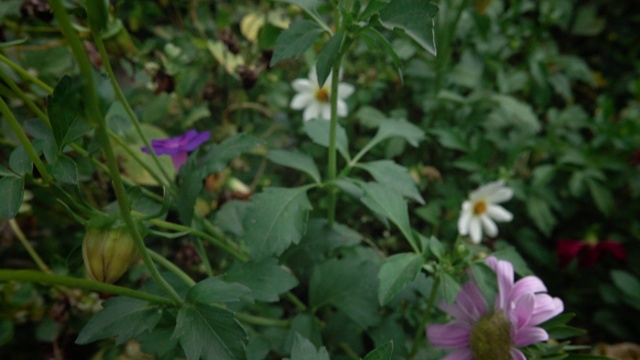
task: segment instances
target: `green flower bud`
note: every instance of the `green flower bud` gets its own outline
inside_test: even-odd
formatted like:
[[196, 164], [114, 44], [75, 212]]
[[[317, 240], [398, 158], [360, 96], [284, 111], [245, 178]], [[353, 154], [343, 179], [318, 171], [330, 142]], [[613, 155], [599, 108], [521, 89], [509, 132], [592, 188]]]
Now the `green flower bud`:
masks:
[[119, 279], [127, 270], [132, 262], [137, 258], [137, 249], [135, 245], [133, 237], [129, 230], [125, 227], [108, 228], [88, 227], [87, 226], [82, 248], [85, 266], [90, 277], [98, 281], [106, 283], [112, 283]]

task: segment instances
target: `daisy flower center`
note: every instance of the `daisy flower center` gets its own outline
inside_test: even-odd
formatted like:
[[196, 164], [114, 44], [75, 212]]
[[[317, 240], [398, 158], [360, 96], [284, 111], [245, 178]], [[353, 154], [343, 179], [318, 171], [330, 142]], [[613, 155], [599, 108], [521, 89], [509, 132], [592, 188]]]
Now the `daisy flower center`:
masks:
[[315, 95], [316, 99], [320, 102], [325, 102], [325, 103], [329, 101], [329, 91], [325, 88], [324, 87], [317, 90], [316, 89]]
[[488, 208], [487, 202], [484, 200], [478, 200], [480, 201], [476, 201], [473, 206], [473, 214], [476, 215], [480, 215], [486, 212]]
[[510, 352], [512, 342], [511, 335], [511, 324], [506, 318], [502, 311], [497, 311], [482, 316], [473, 326], [470, 338], [470, 346], [472, 355], [474, 360], [512, 360]]

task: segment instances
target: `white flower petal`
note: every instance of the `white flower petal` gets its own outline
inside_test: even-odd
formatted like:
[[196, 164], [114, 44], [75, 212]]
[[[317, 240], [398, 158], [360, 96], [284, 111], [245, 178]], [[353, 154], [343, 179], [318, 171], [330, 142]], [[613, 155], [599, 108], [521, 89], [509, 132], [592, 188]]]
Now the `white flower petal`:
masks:
[[301, 93], [294, 96], [290, 104], [291, 109], [300, 110], [306, 108], [313, 101], [313, 97], [311, 94], [305, 93]]
[[[311, 68], [309, 74], [309, 80], [314, 84], [316, 88], [319, 88], [319, 86], [316, 69], [315, 66]], [[328, 78], [329, 80], [331, 77], [331, 73]]]
[[338, 98], [337, 105], [337, 115], [341, 117], [346, 117], [348, 114], [348, 109], [347, 105], [343, 100], [339, 99]]
[[501, 203], [507, 201], [511, 199], [513, 195], [513, 191], [511, 188], [505, 187], [500, 187], [502, 188], [495, 189], [495, 191], [490, 194], [486, 194], [488, 195], [486, 197], [489, 202], [494, 203]]
[[354, 86], [350, 84], [344, 83], [339, 83], [338, 86], [338, 97], [341, 99], [345, 99], [352, 95], [355, 90]]
[[513, 218], [513, 214], [501, 206], [499, 205], [489, 204], [488, 208], [487, 209], [487, 213], [490, 217], [496, 221], [503, 222], [507, 222], [511, 221]]
[[324, 103], [326, 104], [321, 105], [321, 117], [326, 120], [330, 120], [331, 118], [331, 107], [329, 103]]
[[484, 229], [487, 235], [491, 237], [495, 237], [498, 233], [498, 229], [496, 224], [495, 223], [488, 215], [484, 214], [480, 218]]
[[319, 87], [315, 85], [308, 79], [297, 79], [292, 82], [292, 85], [293, 89], [300, 93], [306, 93], [313, 94], [316, 90]]
[[460, 235], [467, 235], [469, 232], [470, 223], [471, 219], [471, 212], [469, 211], [465, 211], [463, 210], [458, 221], [458, 231]]
[[304, 111], [303, 114], [303, 121], [307, 121], [321, 117], [321, 109], [320, 105], [316, 102], [315, 101], [311, 101], [307, 106]]
[[477, 217], [471, 217], [470, 222], [469, 230], [470, 232], [470, 236], [472, 241], [477, 244], [481, 242], [482, 238], [482, 232], [480, 219]]

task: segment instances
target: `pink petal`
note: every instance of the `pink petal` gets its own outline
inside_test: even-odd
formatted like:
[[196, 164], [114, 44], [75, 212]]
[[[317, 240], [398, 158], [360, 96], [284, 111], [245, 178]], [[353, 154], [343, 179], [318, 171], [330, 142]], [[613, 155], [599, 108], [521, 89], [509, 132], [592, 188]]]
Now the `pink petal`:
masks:
[[456, 303], [452, 304], [447, 304], [443, 301], [440, 305], [440, 309], [451, 316], [456, 319], [470, 324], [474, 323], [476, 319], [464, 309]]
[[510, 351], [510, 352], [512, 359], [513, 360], [527, 360], [525, 356], [520, 350], [513, 348]]
[[187, 152], [183, 151], [175, 154], [171, 156], [176, 171], [180, 171], [179, 170], [187, 161], [188, 156]]
[[514, 283], [514, 277], [513, 266], [507, 261], [498, 260], [492, 256], [486, 259], [486, 264], [496, 272], [498, 283], [499, 293], [496, 299], [495, 307], [498, 309], [508, 310], [509, 300]]
[[526, 346], [530, 345], [537, 342], [546, 341], [549, 339], [548, 333], [544, 329], [537, 327], [525, 327], [527, 328], [517, 330], [513, 339], [514, 344], [519, 347]]
[[519, 297], [515, 303], [513, 308], [510, 313], [510, 317], [513, 325], [515, 324], [516, 330], [521, 329], [526, 326], [529, 322], [534, 311], [535, 305], [535, 296], [531, 293], [527, 293]]
[[557, 298], [553, 298], [546, 294], [537, 294], [535, 297], [535, 306], [530, 323], [533, 326], [540, 324], [550, 319], [563, 312], [564, 308], [562, 300]]
[[597, 245], [614, 256], [617, 260], [621, 261], [625, 261], [627, 256], [626, 255], [625, 249], [623, 245], [611, 240], [607, 240], [601, 242]]
[[471, 333], [471, 329], [470, 325], [459, 321], [455, 321], [447, 324], [435, 324], [427, 326], [427, 338], [429, 342], [438, 347], [446, 349], [455, 349], [467, 347], [469, 346], [469, 338]]
[[544, 284], [538, 277], [532, 276], [527, 276], [517, 281], [514, 285], [511, 293], [510, 300], [514, 301], [521, 296], [526, 293], [533, 293], [546, 292], [547, 290]]
[[460, 349], [454, 352], [449, 354], [441, 360], [473, 360], [473, 357], [471, 352], [469, 348], [463, 348], [465, 349]]

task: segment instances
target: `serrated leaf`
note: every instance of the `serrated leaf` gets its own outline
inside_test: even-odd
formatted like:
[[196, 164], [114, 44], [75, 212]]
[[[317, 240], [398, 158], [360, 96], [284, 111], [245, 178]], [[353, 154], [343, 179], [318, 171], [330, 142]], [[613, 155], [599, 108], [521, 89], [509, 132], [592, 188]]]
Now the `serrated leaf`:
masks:
[[78, 176], [76, 163], [70, 158], [64, 155], [60, 155], [62, 156], [58, 156], [55, 162], [49, 166], [49, 170], [52, 176], [57, 180], [63, 183], [70, 184], [77, 184], [77, 180]]
[[141, 300], [124, 297], [118, 297], [109, 299], [104, 302], [104, 308], [99, 312], [93, 316], [79, 334], [76, 340], [76, 344], [87, 344], [99, 340], [112, 337], [116, 337], [116, 345], [122, 344], [140, 334], [154, 328], [162, 316], [162, 312], [161, 308], [154, 304]]
[[316, 63], [316, 72], [318, 80], [319, 86], [323, 87], [325, 82], [327, 78], [331, 72], [332, 67], [338, 56], [339, 51], [341, 45], [344, 38], [344, 33], [340, 32], [332, 36], [326, 43], [323, 49], [318, 56]]
[[312, 273], [309, 286], [309, 304], [316, 309], [330, 304], [340, 310], [362, 328], [365, 329], [376, 324], [379, 320], [376, 297], [378, 284], [376, 266], [371, 262], [348, 257], [341, 259], [331, 259], [315, 267]]
[[416, 182], [409, 174], [406, 168], [397, 164], [390, 160], [380, 160], [371, 162], [358, 164], [357, 166], [369, 172], [374, 179], [378, 182], [397, 192], [399, 194], [403, 196], [416, 201], [421, 204], [424, 204], [424, 200], [418, 190]]
[[236, 302], [249, 298], [250, 299], [252, 295], [250, 289], [244, 285], [234, 282], [227, 282], [223, 277], [212, 277], [199, 282], [188, 291], [187, 296], [187, 301], [192, 302], [199, 302], [205, 304]]
[[424, 261], [421, 255], [413, 253], [403, 253], [394, 255], [386, 259], [379, 272], [378, 277], [380, 284], [378, 292], [378, 300], [380, 305], [384, 305], [389, 301], [410, 282], [414, 280], [420, 271]]
[[372, 140], [367, 144], [366, 148], [371, 148], [380, 142], [389, 138], [398, 137], [402, 138], [411, 144], [412, 146], [417, 147], [420, 141], [423, 140], [425, 135], [423, 130], [416, 126], [404, 120], [381, 120], [378, 131]]
[[32, 174], [33, 170], [33, 163], [26, 150], [21, 144], [12, 151], [9, 157], [9, 165], [11, 169], [15, 172], [20, 175]]
[[328, 353], [325, 347], [321, 347], [318, 351], [315, 346], [307, 339], [298, 333], [295, 334], [294, 340], [291, 352], [291, 360], [329, 360], [330, 358]]
[[312, 179], [317, 183], [321, 182], [319, 170], [311, 157], [305, 154], [298, 152], [294, 152], [282, 150], [271, 150], [268, 155], [268, 159], [280, 165], [293, 168], [304, 172], [311, 176]]
[[176, 326], [171, 338], [177, 338], [188, 360], [233, 360], [245, 358], [244, 342], [246, 341], [246, 333], [234, 317], [233, 313], [224, 309], [200, 303], [184, 305], [179, 311], [176, 321]]
[[66, 144], [73, 141], [91, 129], [90, 127], [80, 119], [82, 99], [83, 99], [81, 79], [73, 79], [69, 76], [65, 75], [56, 86], [53, 93], [48, 102], [47, 106], [47, 110], [51, 123], [53, 134], [58, 147], [59, 153]]
[[437, 54], [434, 30], [434, 18], [439, 8], [427, 1], [421, 0], [393, 0], [385, 7], [380, 10], [380, 21], [383, 26], [389, 30], [400, 29], [407, 35], [414, 40], [423, 48], [434, 56]]
[[298, 243], [305, 231], [308, 212], [312, 207], [305, 192], [311, 187], [309, 186], [294, 188], [268, 188], [263, 192], [252, 197], [251, 204], [243, 223], [246, 230], [245, 239], [253, 257], [258, 260], [274, 255], [279, 255], [291, 245]]
[[400, 195], [383, 185], [376, 183], [369, 182], [367, 183], [362, 183], [361, 186], [365, 192], [365, 196], [360, 199], [367, 207], [376, 213], [381, 215], [387, 218], [397, 226], [408, 241], [415, 246], [415, 240], [413, 237], [409, 220], [407, 204], [405, 200]]
[[[330, 122], [319, 119], [313, 119], [315, 120], [308, 121], [304, 123], [303, 128], [305, 132], [311, 139], [315, 143], [322, 146], [327, 147], [329, 146]], [[338, 124], [336, 128], [336, 147], [338, 151], [346, 161], [350, 160], [348, 149], [348, 138], [345, 129]]]
[[370, 352], [365, 356], [364, 360], [391, 360], [393, 356], [393, 341], [390, 341], [378, 347]]
[[218, 226], [222, 230], [235, 235], [240, 236], [244, 235], [245, 230], [243, 226], [243, 219], [245, 216], [250, 203], [248, 201], [230, 200], [232, 201], [225, 202], [223, 206], [216, 211], [215, 216], [214, 225]]
[[297, 20], [290, 24], [289, 28], [281, 33], [277, 39], [273, 55], [271, 59], [270, 66], [273, 66], [284, 60], [295, 58], [302, 55], [313, 43], [320, 35], [324, 30], [315, 22], [307, 20]]
[[209, 150], [198, 162], [199, 165], [204, 167], [204, 172], [206, 174], [219, 172], [225, 169], [230, 162], [242, 154], [262, 144], [262, 140], [246, 134], [240, 134], [226, 138], [222, 143], [210, 146]]
[[276, 259], [272, 258], [268, 258], [257, 262], [242, 263], [232, 268], [224, 277], [225, 281], [242, 284], [252, 291], [251, 296], [256, 300], [266, 302], [273, 302], [278, 301], [279, 295], [288, 291], [298, 285], [297, 279], [290, 272], [279, 266]]
[[14, 218], [18, 213], [24, 197], [24, 179], [12, 176], [8, 176], [0, 179], [0, 199], [3, 199], [0, 202], [0, 219], [8, 220]]

